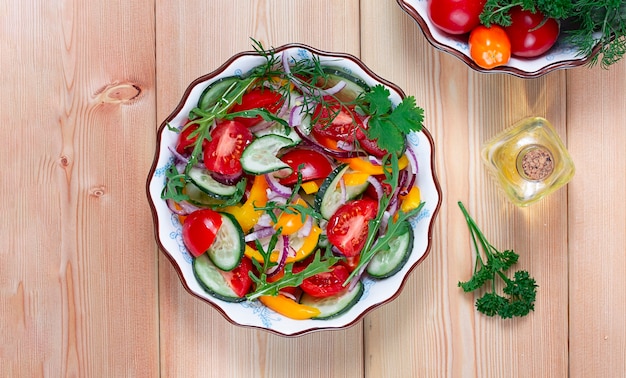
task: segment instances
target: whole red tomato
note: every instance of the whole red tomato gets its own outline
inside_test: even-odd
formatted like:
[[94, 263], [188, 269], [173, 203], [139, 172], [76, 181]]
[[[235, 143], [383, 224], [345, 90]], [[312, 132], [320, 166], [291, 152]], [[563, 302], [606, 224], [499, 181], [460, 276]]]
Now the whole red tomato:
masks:
[[469, 32], [474, 28], [479, 25], [480, 21], [479, 17], [484, 7], [486, 0], [428, 0], [427, 12], [431, 22], [440, 29], [451, 34], [464, 34]]
[[512, 22], [511, 26], [505, 27], [505, 31], [509, 37], [511, 45], [511, 54], [516, 56], [529, 58], [538, 56], [546, 52], [555, 44], [559, 34], [559, 24], [554, 18], [547, 18], [539, 12], [533, 13], [518, 6], [511, 9], [510, 14]]

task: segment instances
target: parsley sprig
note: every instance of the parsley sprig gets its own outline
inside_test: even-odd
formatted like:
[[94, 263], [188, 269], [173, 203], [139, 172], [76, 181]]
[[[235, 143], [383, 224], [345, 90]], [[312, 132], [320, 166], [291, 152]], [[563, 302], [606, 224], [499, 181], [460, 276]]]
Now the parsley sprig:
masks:
[[419, 132], [423, 126], [424, 112], [422, 108], [416, 106], [416, 102], [414, 96], [407, 96], [393, 109], [390, 97], [390, 91], [380, 84], [375, 86], [363, 96], [363, 103], [358, 106], [370, 117], [366, 131], [370, 139], [376, 140], [379, 147], [384, 150], [390, 152], [402, 152], [406, 142], [406, 137], [411, 131]]
[[[489, 281], [491, 281], [491, 291], [484, 293], [482, 297], [478, 298], [475, 304], [478, 311], [488, 316], [498, 315], [503, 318], [521, 317], [534, 310], [534, 304], [536, 297], [537, 285], [535, 279], [531, 277], [527, 271], [523, 270], [516, 271], [512, 279], [503, 274], [512, 266], [517, 263], [519, 256], [512, 250], [499, 251], [492, 245], [488, 241], [475, 222], [470, 216], [462, 203], [457, 202], [465, 217], [476, 253], [476, 257], [473, 275], [470, 280], [457, 283], [465, 292], [471, 292], [479, 289]], [[500, 295], [496, 290], [496, 280], [498, 276], [505, 284], [502, 290], [505, 295]], [[477, 239], [483, 251], [485, 259], [481, 254], [478, 246]]]

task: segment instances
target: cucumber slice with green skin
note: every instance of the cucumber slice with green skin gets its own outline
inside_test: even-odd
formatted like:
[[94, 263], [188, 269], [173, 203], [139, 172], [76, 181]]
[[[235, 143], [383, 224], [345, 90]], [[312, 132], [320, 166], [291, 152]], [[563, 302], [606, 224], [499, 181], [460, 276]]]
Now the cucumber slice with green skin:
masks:
[[223, 78], [211, 84], [204, 90], [199, 99], [198, 103], [198, 107], [203, 110], [207, 111], [213, 108], [220, 100], [229, 88], [234, 88], [241, 80], [240, 78], [233, 76]]
[[283, 169], [291, 173], [291, 167], [276, 156], [282, 148], [293, 146], [295, 143], [289, 138], [274, 134], [268, 134], [252, 141], [244, 150], [240, 159], [243, 170], [247, 173], [257, 175], [278, 171]]
[[192, 183], [196, 185], [198, 188], [211, 197], [218, 199], [228, 199], [237, 193], [237, 185], [226, 185], [219, 182], [212, 178], [209, 171], [206, 168], [192, 167], [187, 174]]
[[200, 189], [198, 186], [191, 182], [188, 182], [185, 186], [185, 193], [189, 198], [189, 202], [197, 206], [208, 207], [218, 206], [224, 203], [224, 200], [212, 197]]
[[340, 81], [344, 81], [346, 84], [344, 88], [335, 95], [339, 100], [346, 102], [352, 101], [362, 93], [370, 91], [370, 86], [363, 80], [350, 74], [339, 68], [333, 67], [324, 67], [323, 69], [327, 76], [326, 81], [318, 84], [322, 84], [324, 87], [329, 88], [335, 85]]
[[205, 253], [194, 259], [192, 265], [194, 275], [202, 288], [211, 295], [219, 299], [230, 302], [240, 302], [246, 299], [243, 297], [238, 297], [221, 274], [219, 270], [211, 261], [207, 254]]
[[244, 254], [245, 247], [244, 234], [242, 229], [236, 219], [232, 215], [225, 213], [221, 213], [222, 219], [222, 224], [217, 233], [214, 241], [206, 252], [212, 263], [218, 268], [224, 271], [231, 271], [239, 265]]
[[355, 287], [351, 290], [335, 296], [323, 298], [314, 297], [307, 294], [303, 294], [300, 300], [301, 304], [317, 308], [320, 312], [319, 316], [312, 318], [314, 319], [325, 320], [339, 316], [345, 313], [357, 303], [363, 294], [364, 290], [364, 285], [359, 281]]
[[382, 250], [375, 254], [371, 261], [367, 266], [366, 270], [369, 275], [374, 278], [381, 279], [393, 276], [402, 269], [408, 260], [413, 248], [414, 236], [413, 230], [409, 223], [405, 221], [405, 231], [389, 242], [388, 248]]
[[268, 135], [278, 135], [287, 138], [291, 140], [293, 145], [299, 144], [302, 140], [298, 134], [298, 133], [291, 129], [288, 135], [285, 129], [285, 126], [277, 122], [275, 122], [270, 126], [264, 129], [258, 131], [254, 133], [254, 136], [258, 138]]
[[[344, 164], [337, 167], [333, 170], [323, 182], [315, 198], [315, 208], [324, 218], [328, 220], [344, 202], [341, 187], [340, 182], [344, 174], [350, 170], [349, 166]], [[354, 186], [346, 186], [346, 200], [351, 200], [363, 193], [369, 184], [366, 181], [366, 183]]]

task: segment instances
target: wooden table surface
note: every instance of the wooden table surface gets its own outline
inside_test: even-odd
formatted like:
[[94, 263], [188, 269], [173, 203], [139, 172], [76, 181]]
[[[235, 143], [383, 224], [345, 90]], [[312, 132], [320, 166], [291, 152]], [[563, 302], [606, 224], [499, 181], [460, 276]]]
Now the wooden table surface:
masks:
[[[554, 72], [534, 80], [471, 71], [461, 61], [430, 46], [414, 21], [392, 0], [200, 0], [75, 1], [7, 0], [0, 5], [1, 109], [0, 194], [0, 256], [0, 377], [10, 377], [510, 377], [625, 377], [626, 361], [626, 60], [606, 70], [596, 67]], [[349, 329], [287, 338], [230, 324], [216, 310], [187, 293], [170, 263], [157, 248], [145, 184], [154, 153], [157, 126], [174, 108], [187, 85], [238, 52], [251, 50], [250, 36], [271, 47], [297, 41], [319, 49], [354, 54], [379, 75], [399, 85], [425, 109], [427, 127], [435, 139], [437, 172], [443, 191], [443, 203], [437, 220], [430, 255], [411, 275], [401, 295]], [[577, 172], [570, 184], [531, 207], [518, 208], [503, 197], [479, 160], [480, 145], [519, 119], [541, 115], [553, 123], [575, 161]], [[474, 311], [473, 296], [461, 292], [456, 283], [471, 276], [472, 254], [468, 231], [457, 203], [462, 200], [495, 246], [520, 253], [518, 267], [529, 270], [539, 284], [535, 312], [514, 321], [489, 318]]]

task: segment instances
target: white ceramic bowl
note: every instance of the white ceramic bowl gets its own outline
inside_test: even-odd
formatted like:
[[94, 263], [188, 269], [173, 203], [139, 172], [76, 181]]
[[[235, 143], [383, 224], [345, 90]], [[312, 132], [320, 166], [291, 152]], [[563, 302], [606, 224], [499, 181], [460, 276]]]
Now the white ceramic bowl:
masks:
[[[166, 125], [179, 126], [186, 118], [190, 110], [196, 106], [200, 95], [209, 84], [223, 77], [242, 74], [265, 62], [265, 58], [254, 52], [243, 52], [232, 57], [216, 70], [193, 81], [184, 93], [180, 102], [171, 114], [163, 122], [158, 130], [156, 154], [147, 181], [147, 193], [154, 220], [157, 244], [176, 269], [185, 288], [193, 295], [205, 301], [219, 311], [233, 324], [267, 330], [285, 336], [299, 335], [316, 330], [344, 328], [353, 325], [372, 309], [398, 296], [408, 275], [427, 255], [430, 249], [434, 220], [441, 203], [441, 192], [434, 170], [432, 137], [425, 128], [420, 132], [409, 135], [408, 141], [413, 144], [418, 156], [419, 170], [417, 181], [425, 207], [412, 222], [415, 233], [414, 248], [408, 262], [400, 272], [390, 278], [376, 281], [364, 278], [365, 291], [360, 301], [345, 314], [329, 320], [292, 320], [276, 313], [256, 301], [236, 303], [225, 302], [209, 295], [201, 288], [192, 271], [192, 258], [182, 242], [182, 228], [177, 218], [160, 197], [165, 180], [165, 170], [175, 160], [168, 147], [174, 147], [179, 134], [170, 130]], [[399, 103], [405, 95], [397, 86], [377, 76], [355, 57], [347, 54], [322, 52], [304, 45], [290, 44], [275, 49], [276, 55], [288, 54], [299, 59], [317, 56], [323, 64], [330, 64], [362, 79], [370, 85], [382, 84], [389, 88], [393, 103]], [[206, 311], [213, 311], [208, 306]]]
[[399, 6], [416, 21], [426, 38], [434, 47], [457, 57], [474, 70], [487, 73], [506, 73], [525, 78], [532, 78], [539, 77], [555, 70], [577, 67], [587, 64], [591, 58], [597, 51], [596, 48], [591, 56], [585, 57], [578, 56], [576, 49], [557, 40], [556, 44], [547, 52], [541, 56], [533, 59], [525, 59], [512, 57], [506, 65], [496, 67], [492, 69], [484, 69], [475, 64], [469, 54], [469, 48], [466, 36], [456, 36], [445, 33], [432, 24], [427, 14], [427, 0], [397, 0]]

